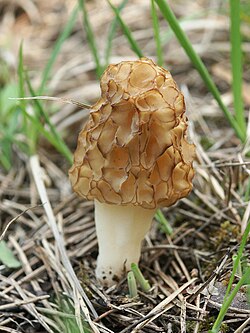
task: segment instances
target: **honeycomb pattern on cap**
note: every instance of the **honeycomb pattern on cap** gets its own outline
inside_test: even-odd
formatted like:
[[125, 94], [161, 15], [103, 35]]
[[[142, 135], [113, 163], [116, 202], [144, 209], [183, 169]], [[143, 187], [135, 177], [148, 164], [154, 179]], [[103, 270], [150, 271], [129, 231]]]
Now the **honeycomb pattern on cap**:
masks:
[[79, 134], [77, 148], [74, 155], [74, 163], [69, 171], [69, 175], [74, 191], [80, 196], [90, 200], [95, 199], [101, 202], [120, 205], [132, 204], [151, 209], [161, 206], [169, 206], [173, 204], [179, 199], [186, 196], [192, 190], [192, 180], [194, 173], [192, 164], [195, 154], [195, 147], [187, 142], [186, 138], [187, 124], [184, 99], [169, 71], [158, 66], [152, 61], [146, 58], [135, 61], [125, 61], [108, 67], [101, 78], [101, 98], [92, 108], [88, 121], [83, 129]]

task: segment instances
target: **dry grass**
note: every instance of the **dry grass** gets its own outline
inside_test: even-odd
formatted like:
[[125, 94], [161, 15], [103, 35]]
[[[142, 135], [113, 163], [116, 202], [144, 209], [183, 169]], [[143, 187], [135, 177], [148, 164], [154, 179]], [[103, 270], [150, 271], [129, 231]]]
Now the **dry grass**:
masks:
[[[237, 251], [242, 230], [249, 219], [249, 204], [244, 201], [244, 193], [248, 182], [250, 161], [240, 143], [230, 128], [176, 41], [172, 38], [164, 48], [166, 63], [186, 96], [190, 126], [190, 138], [197, 146], [196, 174], [192, 194], [164, 212], [174, 229], [173, 235], [167, 237], [155, 221], [145, 241], [140, 265], [144, 275], [153, 287], [147, 295], [140, 291], [137, 299], [129, 299], [127, 284], [125, 280], [113, 288], [104, 291], [95, 279], [94, 272], [97, 249], [92, 203], [82, 201], [72, 194], [67, 175], [69, 164], [44, 141], [40, 140], [38, 156], [30, 159], [13, 146], [15, 154], [13, 166], [9, 172], [0, 171], [0, 232], [22, 265], [17, 269], [9, 269], [4, 265], [0, 265], [0, 332], [83, 332], [87, 324], [95, 332], [195, 332], [207, 332], [214, 320], [222, 303], [226, 285], [232, 269], [232, 256]], [[69, 11], [73, 8], [75, 1], [54, 1], [17, 1], [0, 3], [0, 45], [2, 49], [0, 55], [15, 74], [19, 40], [24, 39], [24, 62], [31, 71], [34, 87], [39, 81], [39, 75], [47, 60], [55, 39], [67, 20]], [[186, 28], [196, 48], [213, 73], [226, 104], [231, 106], [232, 97], [229, 92], [228, 55], [227, 16], [216, 14], [221, 2], [213, 1], [180, 1], [172, 4], [177, 15], [190, 15], [210, 8], [206, 15], [186, 22]], [[55, 66], [48, 88], [50, 96], [69, 97], [91, 105], [99, 96], [99, 87], [94, 75], [94, 66], [79, 19], [72, 35], [65, 43]], [[133, 30], [136, 37], [147, 56], [154, 58], [154, 48], [148, 3], [142, 0], [137, 0], [129, 3], [123, 17]], [[88, 114], [74, 105], [63, 105], [50, 117], [58, 130], [65, 135], [66, 141], [73, 152], [77, 134]], [[248, 332], [250, 328], [250, 308], [246, 298], [246, 293], [243, 289], [235, 299], [224, 321], [224, 332]], [[87, 6], [100, 49], [104, 47], [103, 36], [113, 15], [105, 1], [90, 1]], [[135, 58], [120, 31], [115, 38], [111, 62]], [[245, 73], [245, 90], [250, 85], [248, 66]], [[249, 95], [245, 94], [245, 106], [250, 107]], [[248, 244], [244, 254], [246, 258], [250, 256], [250, 248]], [[244, 42], [244, 50], [249, 50], [250, 44]], [[51, 101], [46, 103], [47, 110], [52, 107]], [[166, 25], [161, 22], [162, 30]]]

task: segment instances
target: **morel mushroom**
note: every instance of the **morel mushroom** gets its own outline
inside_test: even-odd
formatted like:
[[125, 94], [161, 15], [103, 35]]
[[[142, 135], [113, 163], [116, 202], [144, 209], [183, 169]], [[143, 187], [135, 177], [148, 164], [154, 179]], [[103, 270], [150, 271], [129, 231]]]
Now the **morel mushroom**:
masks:
[[97, 261], [96, 276], [105, 285], [112, 285], [116, 279], [120, 278], [125, 271], [129, 270], [132, 262], [138, 263], [140, 257], [141, 243], [150, 228], [153, 217], [158, 207], [173, 205], [177, 200], [186, 196], [192, 189], [192, 180], [194, 173], [192, 165], [195, 150], [194, 145], [188, 143], [186, 139], [187, 124], [186, 120], [184, 99], [169, 71], [158, 66], [151, 60], [144, 58], [136, 61], [125, 61], [108, 67], [101, 78], [101, 98], [91, 109], [88, 122], [79, 134], [77, 148], [74, 155], [74, 163], [69, 172], [70, 179], [74, 190], [79, 196], [94, 201], [95, 207], [95, 219], [99, 250], [99, 255]]

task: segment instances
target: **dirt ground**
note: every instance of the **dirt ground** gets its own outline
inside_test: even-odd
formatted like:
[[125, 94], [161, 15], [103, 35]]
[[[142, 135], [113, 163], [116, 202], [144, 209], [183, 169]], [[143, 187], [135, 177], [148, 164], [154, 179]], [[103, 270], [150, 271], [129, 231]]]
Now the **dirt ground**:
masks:
[[[232, 269], [232, 259], [239, 247], [241, 236], [249, 217], [249, 204], [244, 199], [248, 190], [249, 165], [250, 161], [246, 154], [249, 142], [243, 147], [190, 61], [170, 31], [165, 21], [161, 17], [160, 24], [164, 46], [164, 66], [170, 71], [185, 95], [189, 122], [189, 141], [196, 145], [195, 175], [192, 193], [170, 208], [164, 208], [163, 212], [173, 229], [173, 235], [167, 235], [156, 220], [143, 244], [140, 268], [152, 287], [148, 294], [141, 290], [135, 299], [129, 298], [127, 282], [125, 278], [114, 287], [102, 288], [96, 280], [94, 272], [98, 250], [93, 217], [93, 203], [82, 200], [73, 194], [68, 178], [69, 163], [44, 138], [40, 138], [37, 151], [42, 169], [48, 200], [52, 208], [52, 223], [49, 219], [37, 190], [33, 175], [34, 170], [29, 157], [13, 143], [12, 167], [8, 171], [0, 168], [0, 231], [8, 247], [21, 264], [15, 268], [9, 268], [4, 263], [0, 264], [0, 332], [7, 332], [117, 332], [207, 332], [212, 326], [218, 314]], [[24, 65], [28, 70], [34, 88], [39, 86], [43, 70], [49, 58], [57, 38], [68, 20], [77, 1], [65, 0], [36, 1], [0, 0], [0, 89], [17, 82], [18, 58], [19, 46], [23, 43]], [[232, 110], [228, 8], [225, 1], [180, 1], [170, 1], [173, 10], [180, 19], [197, 52], [202, 58], [218, 87], [226, 105]], [[82, 25], [81, 15], [79, 13], [70, 36], [64, 43], [54, 66], [44, 94], [51, 96], [66, 97], [88, 104], [94, 104], [100, 94], [99, 82], [95, 74], [95, 66]], [[150, 2], [141, 0], [129, 1], [122, 15], [146, 56], [156, 60], [156, 55], [150, 11]], [[53, 123], [73, 153], [76, 146], [77, 136], [88, 116], [88, 111], [74, 105], [45, 101], [44, 105]], [[235, 298], [224, 320], [221, 332], [250, 332], [250, 311], [246, 289], [242, 288]], [[106, 45], [106, 38], [113, 15], [107, 1], [87, 1], [88, 11], [102, 61]], [[247, 13], [243, 22], [244, 82], [243, 93], [245, 109], [250, 109], [250, 36], [249, 21], [250, 17]], [[110, 63], [137, 59], [119, 27], [113, 41]], [[250, 244], [245, 247], [244, 258], [249, 265]], [[237, 272], [234, 283], [239, 281], [241, 272]], [[16, 140], [25, 140], [20, 133]]]

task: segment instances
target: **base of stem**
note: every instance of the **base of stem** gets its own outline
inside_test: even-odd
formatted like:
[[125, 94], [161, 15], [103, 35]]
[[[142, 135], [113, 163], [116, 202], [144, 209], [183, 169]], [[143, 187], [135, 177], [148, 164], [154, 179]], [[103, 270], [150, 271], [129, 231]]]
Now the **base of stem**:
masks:
[[130, 205], [124, 206], [112, 205], [101, 203], [95, 200], [95, 217], [96, 229], [99, 247], [99, 254], [97, 261], [96, 275], [97, 277], [103, 285], [109, 286], [113, 284], [122, 277], [125, 272], [130, 270], [131, 263], [138, 263], [140, 256], [142, 241], [149, 230], [155, 213], [155, 209], [147, 209], [137, 206]]

